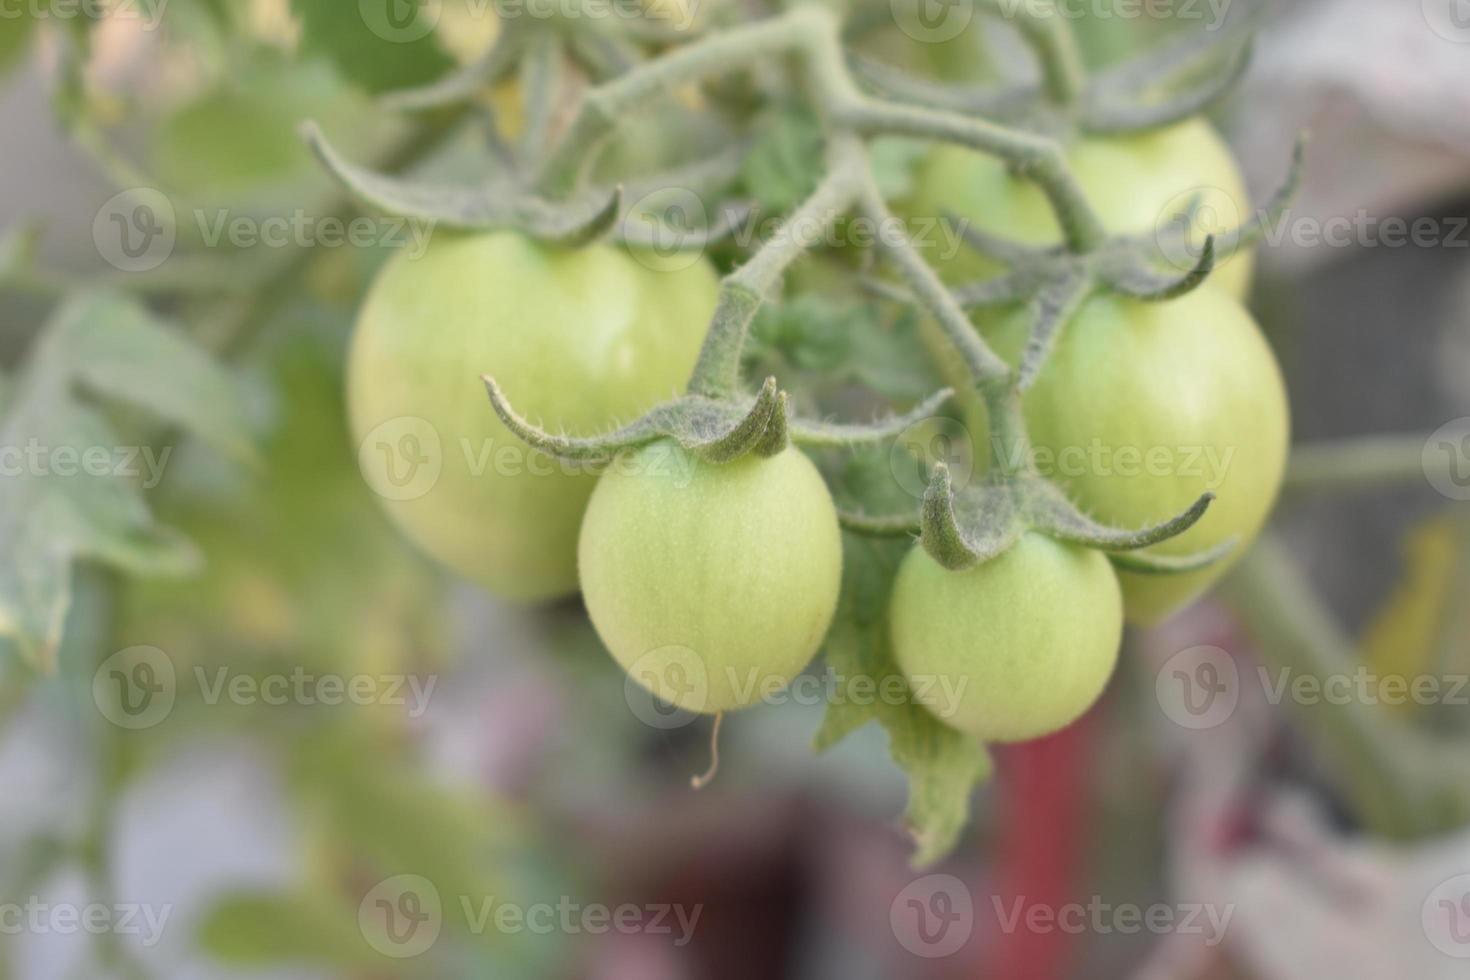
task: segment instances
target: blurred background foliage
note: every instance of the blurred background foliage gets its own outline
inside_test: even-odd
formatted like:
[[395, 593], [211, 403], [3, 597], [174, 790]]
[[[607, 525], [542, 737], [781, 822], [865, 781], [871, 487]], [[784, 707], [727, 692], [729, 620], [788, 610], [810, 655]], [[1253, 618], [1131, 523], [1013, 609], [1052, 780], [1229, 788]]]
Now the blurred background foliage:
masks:
[[[956, 958], [919, 961], [900, 948], [888, 923], [890, 901], [912, 877], [898, 826], [906, 786], [872, 725], [819, 760], [809, 750], [821, 712], [786, 704], [727, 728], [721, 780], [697, 796], [686, 783], [707, 761], [703, 730], [652, 731], [626, 710], [621, 677], [573, 607], [514, 612], [424, 563], [385, 522], [360, 477], [343, 416], [341, 359], [352, 316], [381, 249], [211, 249], [182, 221], [177, 254], [155, 272], [120, 278], [95, 252], [93, 217], [119, 187], [157, 186], [178, 206], [247, 215], [356, 214], [296, 136], [302, 118], [324, 119], [348, 157], [465, 178], [484, 166], [482, 141], [450, 110], [413, 117], [383, 111], [377, 96], [436, 79], [486, 50], [497, 27], [468, 0], [444, 0], [416, 41], [388, 43], [344, 0], [134, 0], [135, 17], [63, 17], [44, 0], [0, 21], [0, 129], [7, 133], [0, 201], [0, 408], [11, 436], [37, 425], [108, 426], [125, 443], [165, 425], [177, 447], [162, 485], [107, 498], [118, 523], [91, 529], [65, 608], [7, 609], [0, 709], [0, 881], [6, 901], [139, 902], [173, 910], [158, 945], [119, 935], [0, 934], [0, 971], [16, 977], [450, 976], [545, 977], [1302, 977], [1457, 976], [1458, 963], [1421, 952], [1416, 903], [1438, 877], [1470, 869], [1470, 841], [1452, 834], [1458, 804], [1443, 779], [1467, 732], [1464, 707], [1386, 709], [1396, 725], [1446, 742], [1389, 741], [1363, 712], [1248, 706], [1224, 730], [1197, 736], [1162, 719], [1152, 691], [1159, 663], [1192, 644], [1224, 646], [1253, 671], [1252, 629], [1268, 664], [1351, 650], [1380, 675], [1470, 672], [1470, 520], [1416, 479], [1316, 486], [1302, 470], [1275, 527], [1291, 569], [1258, 559], [1216, 600], [1131, 643], [1110, 697], [1075, 730], [1003, 753], [960, 850], [944, 867], [980, 895], [1092, 895], [1144, 904], [1172, 896], [1238, 906], [1240, 914], [1222, 950], [1144, 935], [1029, 936], [982, 929]], [[1274, 184], [1293, 133], [1311, 127], [1316, 141], [1298, 218], [1373, 213], [1451, 219], [1470, 205], [1470, 57], [1427, 29], [1415, 5], [1362, 0], [1270, 4], [1253, 72], [1219, 117], [1258, 193]], [[1283, 358], [1299, 443], [1409, 433], [1398, 471], [1416, 473], [1423, 435], [1470, 411], [1470, 250], [1301, 247], [1266, 248], [1254, 307]], [[824, 253], [805, 260], [755, 331], [751, 367], [792, 377], [798, 396], [830, 410], [864, 385], [901, 400], [933, 388], [905, 323], [884, 323], [839, 283], [854, 257]], [[358, 904], [377, 881], [409, 872], [436, 880], [442, 892], [521, 902], [675, 902], [704, 907], [688, 948], [648, 935], [557, 936], [454, 929], [419, 960], [377, 955], [358, 928]], [[135, 645], [166, 649], [178, 672], [402, 674], [437, 683], [430, 707], [209, 704], [188, 684], [165, 724], [128, 732], [99, 717], [90, 693], [98, 663]], [[628, 175], [692, 157], [734, 125], [697, 113], [697, 97], [677, 93], [629, 123], [603, 166]], [[806, 184], [807, 126], [780, 112], [753, 125], [745, 179], [774, 208], [791, 203]], [[940, 78], [978, 80], [1006, 70], [1014, 43], [976, 29], [932, 52], [875, 31], [864, 50]], [[69, 511], [39, 504], [12, 486], [0, 490], [8, 578], [70, 557], [50, 553]], [[1110, 64], [1184, 26], [1166, 17], [1081, 19], [1077, 27], [1093, 64]], [[1268, 590], [1299, 586], [1309, 576], [1303, 607], [1341, 623], [1340, 635], [1238, 614]], [[157, 357], [138, 365], [89, 325], [125, 311]], [[62, 386], [42, 412], [16, 408], [46, 349]], [[138, 291], [150, 305], [104, 291], [87, 309], [66, 298], [85, 282]], [[513, 91], [483, 98], [504, 133], [520, 125]], [[1411, 819], [1364, 810], [1363, 799], [1407, 800]], [[899, 194], [912, 154], [895, 144], [890, 178]], [[201, 349], [229, 366], [222, 381], [198, 366]], [[1343, 903], [1347, 882], [1368, 890], [1367, 903]]]

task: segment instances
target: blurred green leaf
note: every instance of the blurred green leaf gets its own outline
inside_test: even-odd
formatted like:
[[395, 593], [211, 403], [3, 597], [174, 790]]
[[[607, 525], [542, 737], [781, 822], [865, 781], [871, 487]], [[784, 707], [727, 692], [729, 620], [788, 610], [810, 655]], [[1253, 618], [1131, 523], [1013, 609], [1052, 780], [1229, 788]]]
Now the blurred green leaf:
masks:
[[47, 666], [58, 644], [69, 601], [73, 560], [86, 558], [135, 574], [183, 574], [198, 567], [198, 552], [183, 536], [158, 524], [145, 504], [140, 483], [159, 475], [166, 460], [162, 450], [150, 460], [139, 447], [122, 438], [93, 399], [99, 397], [135, 406], [201, 437], [221, 451], [249, 459], [252, 451], [242, 424], [243, 394], [234, 379], [198, 348], [132, 301], [110, 293], [78, 295], [61, 306], [36, 342], [14, 386], [0, 429], [0, 447], [6, 466], [0, 486], [0, 635], [12, 637], [30, 662]]
[[29, 5], [21, 4], [14, 8], [7, 7], [4, 16], [0, 18], [0, 78], [19, 61], [26, 50], [35, 25], [35, 19], [29, 14]]
[[245, 206], [275, 210], [308, 207], [314, 199], [335, 192], [335, 185], [300, 136], [299, 127], [307, 119], [331, 119], [344, 153], [370, 160], [399, 137], [404, 128], [383, 116], [363, 93], [351, 89], [324, 63], [290, 63], [270, 51], [258, 51], [253, 60], [235, 70], [219, 84], [179, 108], [162, 123], [152, 147], [151, 166], [164, 188], [196, 205]]
[[756, 140], [745, 160], [742, 175], [747, 192], [765, 209], [776, 212], [785, 212], [797, 205], [814, 191], [824, 172], [824, 163], [821, 130], [810, 111], [803, 107], [789, 107], [767, 114], [756, 126]]
[[349, 81], [373, 94], [424, 84], [453, 68], [453, 61], [435, 40], [433, 7], [403, 0], [291, 0], [291, 7], [302, 23], [301, 47], [305, 52], [324, 54]]
[[348, 968], [381, 965], [385, 959], [370, 947], [357, 927], [356, 909], [336, 895], [250, 892], [236, 892], [219, 899], [206, 913], [199, 926], [198, 940], [203, 949], [216, 959], [235, 966], [258, 968], [293, 963]]
[[[276, 393], [270, 420], [261, 427], [261, 464], [245, 470], [203, 453], [180, 451], [169, 490], [157, 503], [159, 513], [196, 543], [209, 563], [201, 575], [184, 582], [153, 580], [132, 582], [122, 597], [120, 615], [127, 632], [170, 651], [176, 659], [260, 662], [289, 653], [290, 661], [316, 670], [400, 673], [433, 666], [443, 647], [442, 580], [387, 521], [360, 473], [346, 419], [339, 343], [309, 335], [307, 326], [293, 318], [282, 323], [290, 337], [279, 350], [262, 350], [262, 386]], [[321, 329], [340, 331], [343, 325], [334, 320]]]
[[917, 335], [917, 315], [907, 310], [886, 322], [877, 304], [812, 292], [803, 292], [784, 302], [764, 304], [752, 326], [746, 357], [749, 376], [762, 377], [774, 373], [784, 377], [786, 366], [821, 377], [823, 381], [852, 381], [869, 386], [891, 400], [902, 403], [918, 402], [943, 386]]
[[875, 139], [870, 145], [871, 164], [874, 176], [880, 192], [886, 200], [902, 199], [914, 191], [914, 172], [919, 162], [930, 150], [932, 144], [919, 140], [892, 136]]

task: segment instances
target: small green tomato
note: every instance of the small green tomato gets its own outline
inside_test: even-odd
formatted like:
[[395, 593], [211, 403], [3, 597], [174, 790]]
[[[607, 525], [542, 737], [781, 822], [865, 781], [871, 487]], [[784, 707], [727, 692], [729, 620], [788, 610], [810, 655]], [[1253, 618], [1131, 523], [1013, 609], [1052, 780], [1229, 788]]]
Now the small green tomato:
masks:
[[785, 687], [811, 661], [828, 629], [838, 597], [842, 564], [840, 533], [834, 505], [820, 474], [808, 458], [792, 447], [769, 459], [751, 455], [723, 465], [705, 463], [666, 440], [618, 458], [599, 481], [584, 518], [579, 545], [580, 582], [591, 619], [606, 647], [634, 679], [665, 701], [694, 712], [713, 713], [751, 706]]
[[1102, 553], [1029, 532], [1004, 554], [965, 571], [946, 571], [921, 547], [914, 547], [901, 564], [891, 597], [890, 624], [895, 657], [917, 700], [949, 726], [992, 743], [1031, 740], [1064, 728], [1082, 715], [1102, 693], [1116, 665], [1122, 630], [1122, 603], [1117, 577]]

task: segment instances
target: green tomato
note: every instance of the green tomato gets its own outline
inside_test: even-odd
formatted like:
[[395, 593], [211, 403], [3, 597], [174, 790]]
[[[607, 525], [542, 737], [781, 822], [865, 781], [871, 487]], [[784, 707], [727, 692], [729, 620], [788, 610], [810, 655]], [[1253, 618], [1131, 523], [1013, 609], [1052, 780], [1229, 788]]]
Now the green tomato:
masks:
[[[1230, 296], [1208, 285], [1168, 303], [1148, 303], [1101, 293], [1087, 301], [1065, 331], [1038, 379], [1022, 399], [1039, 469], [1065, 487], [1074, 501], [1095, 519], [1124, 528], [1143, 527], [1183, 511], [1207, 490], [1217, 497], [1204, 518], [1187, 532], [1148, 550], [1163, 556], [1202, 552], [1232, 537], [1239, 541], [1232, 557], [1241, 556], [1268, 518], [1282, 480], [1289, 445], [1289, 407], [1277, 360], [1249, 313]], [[1205, 569], [1181, 575], [1121, 574], [1129, 620], [1143, 624], [1156, 623], [1194, 600], [1231, 566], [1231, 558]], [[1029, 318], [1016, 311], [985, 331], [1000, 354], [1015, 364], [1024, 343]]]
[[594, 433], [638, 415], [682, 389], [692, 371], [717, 295], [717, 277], [704, 261], [655, 272], [618, 247], [600, 245], [574, 250], [541, 246], [513, 232], [436, 237], [422, 257], [399, 254], [381, 271], [361, 310], [349, 357], [349, 412], [364, 474], [394, 521], [427, 553], [503, 597], [535, 601], [575, 592], [577, 526], [596, 481], [592, 473], [525, 447], [495, 416], [479, 376], [493, 374], [519, 412], [554, 431]]
[[[1206, 121], [1192, 119], [1155, 132], [1118, 138], [1082, 139], [1068, 146], [1066, 156], [1084, 193], [1109, 231], [1116, 234], [1145, 234], [1166, 224], [1170, 217], [1184, 209], [1194, 191], [1203, 192], [1198, 222], [1205, 226], [1196, 237], [1199, 246], [1206, 231], [1226, 231], [1248, 218], [1254, 209], [1242, 177], [1225, 143]], [[920, 167], [915, 179], [916, 193], [900, 210], [912, 217], [941, 217], [950, 212], [977, 229], [1031, 245], [1053, 245], [1061, 242], [1061, 231], [1046, 197], [1032, 181], [1013, 175], [998, 158], [949, 144], [936, 147]], [[925, 255], [951, 283], [974, 282], [994, 277], [1004, 270], [997, 263], [965, 246], [951, 256], [952, 245], [944, 235], [929, 235]], [[1247, 252], [1224, 259], [1212, 274], [1212, 281], [1243, 300], [1249, 292], [1253, 257]]]
[[1075, 721], [1097, 700], [1112, 674], [1120, 647], [1123, 617], [1118, 582], [1108, 559], [1098, 552], [1029, 532], [1004, 554], [965, 571], [946, 571], [921, 547], [914, 547], [901, 564], [891, 597], [890, 624], [894, 655], [916, 699], [949, 726], [990, 742], [1022, 741], [1049, 734]]
[[721, 466], [702, 462], [666, 440], [619, 458], [599, 482], [584, 519], [579, 548], [581, 583], [590, 619], [612, 655], [635, 680], [665, 701], [690, 711], [711, 713], [747, 707], [784, 688], [813, 658], [830, 624], [839, 593], [842, 565], [840, 533], [834, 503], [817, 469], [806, 456], [792, 447], [769, 459], [751, 455]]

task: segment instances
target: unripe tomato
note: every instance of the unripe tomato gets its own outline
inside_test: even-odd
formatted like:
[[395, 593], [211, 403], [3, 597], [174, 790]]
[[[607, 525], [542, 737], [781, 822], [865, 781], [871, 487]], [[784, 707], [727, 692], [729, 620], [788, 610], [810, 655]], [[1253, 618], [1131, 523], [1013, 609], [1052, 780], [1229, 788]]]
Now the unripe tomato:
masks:
[[602, 478], [588, 508], [579, 543], [581, 584], [590, 618], [608, 650], [633, 678], [664, 700], [691, 711], [710, 713], [747, 707], [779, 691], [808, 664], [824, 638], [838, 599], [842, 566], [840, 533], [833, 501], [818, 471], [807, 457], [792, 447], [769, 459], [751, 455], [723, 465], [703, 463], [670, 442], [660, 442], [620, 458]]
[[[1194, 191], [1203, 192], [1199, 221], [1207, 231], [1226, 231], [1253, 215], [1253, 204], [1229, 148], [1205, 120], [1191, 119], [1159, 131], [1123, 137], [1082, 139], [1068, 146], [1066, 156], [1083, 191], [1108, 230], [1115, 234], [1147, 234], [1167, 225], [1171, 217], [1184, 209]], [[1012, 174], [1001, 159], [951, 144], [938, 145], [926, 158], [915, 178], [916, 193], [901, 209], [911, 217], [941, 217], [948, 212], [986, 232], [1031, 245], [1052, 245], [1061, 242], [1061, 229], [1045, 196], [1034, 182]], [[951, 283], [981, 281], [1004, 271], [997, 263], [965, 246], [952, 256], [947, 253], [948, 238], [935, 234], [925, 255]], [[1246, 252], [1222, 260], [1210, 280], [1242, 300], [1249, 292], [1253, 256]], [[1203, 245], [1202, 232], [1195, 236], [1195, 246]]]
[[[1149, 550], [1166, 556], [1201, 552], [1235, 536], [1240, 541], [1231, 558], [1241, 556], [1266, 521], [1282, 481], [1289, 443], [1289, 406], [1277, 360], [1249, 313], [1230, 296], [1207, 285], [1185, 296], [1165, 303], [1150, 303], [1103, 294], [1088, 300], [1065, 331], [1039, 377], [1022, 400], [1041, 472], [1058, 480], [1086, 513], [1108, 524], [1129, 529], [1149, 525], [1180, 512], [1209, 490], [1218, 496], [1203, 519], [1188, 531]], [[1230, 566], [1231, 559], [1184, 575], [1121, 574], [1129, 620], [1145, 624], [1157, 622], [1196, 598]], [[985, 332], [1000, 353], [1014, 364], [1025, 341], [1028, 318], [1016, 312]]]
[[965, 571], [947, 571], [921, 547], [914, 547], [901, 564], [891, 597], [890, 624], [894, 655], [916, 699], [949, 726], [991, 742], [1024, 741], [1057, 731], [1079, 718], [1101, 694], [1114, 668], [1121, 640], [1122, 612], [1118, 581], [1106, 557], [1101, 553], [1029, 532], [1004, 554]]
[[577, 527], [596, 478], [585, 469], [528, 449], [498, 421], [488, 400], [480, 374], [494, 375], [517, 410], [549, 429], [592, 434], [634, 417], [677, 393], [689, 377], [715, 304], [718, 281], [704, 260], [657, 273], [614, 246], [597, 245], [575, 250], [543, 246], [512, 232], [436, 236], [422, 258], [400, 253], [381, 271], [360, 313], [348, 363], [349, 411], [365, 475], [395, 522], [429, 554], [501, 596], [526, 601], [575, 592]]

